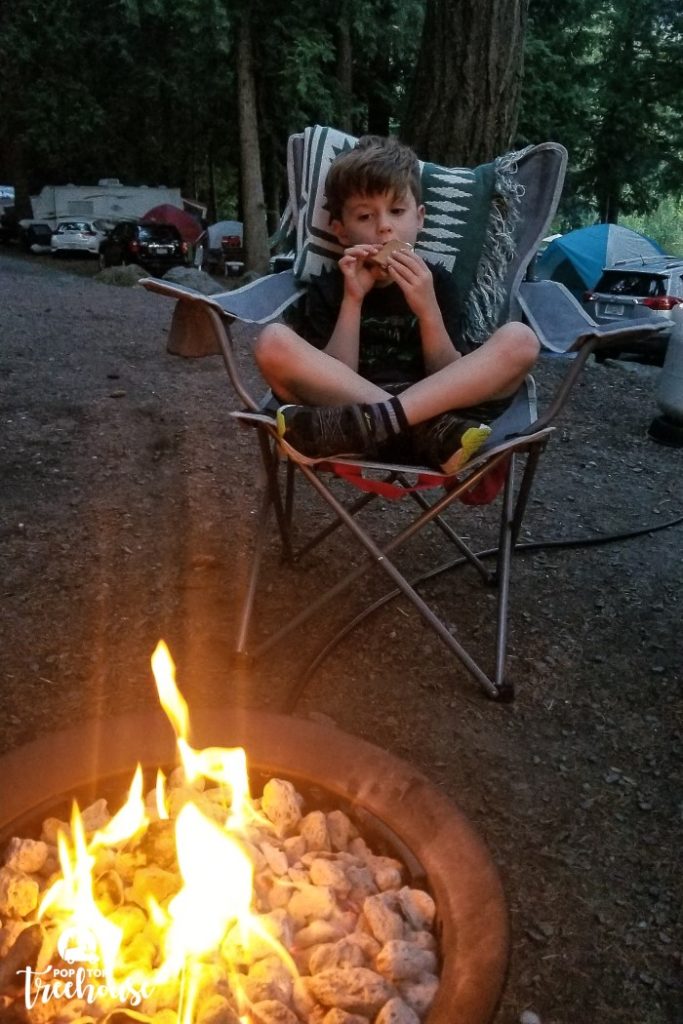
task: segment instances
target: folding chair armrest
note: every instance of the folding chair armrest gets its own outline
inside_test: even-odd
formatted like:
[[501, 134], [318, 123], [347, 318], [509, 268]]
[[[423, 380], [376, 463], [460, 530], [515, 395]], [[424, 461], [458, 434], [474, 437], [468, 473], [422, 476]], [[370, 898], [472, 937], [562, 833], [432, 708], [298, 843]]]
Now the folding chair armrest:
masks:
[[201, 318], [202, 331], [206, 330], [215, 340], [217, 346], [211, 352], [221, 352], [232, 385], [240, 400], [249, 411], [258, 412], [262, 404], [250, 392], [243, 380], [235, 356], [233, 339], [230, 330], [230, 323], [236, 319], [246, 323], [261, 324], [274, 319], [303, 294], [303, 289], [298, 286], [291, 271], [262, 278], [233, 291], [207, 295], [188, 287], [165, 280], [144, 277], [140, 282], [147, 290], [175, 299], [180, 302], [199, 306], [204, 314]]
[[264, 324], [275, 319], [304, 294], [304, 288], [295, 280], [292, 270], [259, 278], [240, 288], [210, 295], [204, 294], [186, 286], [165, 280], [153, 278], [142, 278], [140, 284], [148, 290], [179, 300], [195, 300], [204, 302], [213, 307], [222, 315], [245, 323]]
[[588, 348], [589, 352], [614, 347], [625, 339], [638, 340], [656, 335], [667, 329], [667, 324], [656, 322], [644, 322], [634, 326], [624, 326], [621, 322], [597, 324], [588, 314], [565, 286], [558, 282], [544, 280], [524, 282], [520, 285], [518, 298], [526, 320], [536, 333], [543, 348], [554, 353], [570, 353]]

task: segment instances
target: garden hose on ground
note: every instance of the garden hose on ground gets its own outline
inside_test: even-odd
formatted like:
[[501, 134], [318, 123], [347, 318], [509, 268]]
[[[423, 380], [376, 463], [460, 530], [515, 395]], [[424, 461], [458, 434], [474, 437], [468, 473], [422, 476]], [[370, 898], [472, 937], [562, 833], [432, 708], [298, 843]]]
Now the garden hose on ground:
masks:
[[[637, 529], [610, 534], [586, 537], [562, 538], [524, 542], [515, 545], [513, 552], [529, 552], [557, 548], [573, 548], [599, 545], [633, 539], [647, 534], [651, 534], [683, 523], [683, 516], [679, 516], [671, 520], [652, 526], [641, 527]], [[312, 674], [333, 649], [366, 618], [398, 596], [402, 592], [396, 587], [382, 596], [344, 625], [320, 651], [301, 675], [296, 686], [288, 693], [286, 703], [283, 710], [286, 714], [293, 712]], [[443, 573], [467, 563], [468, 559], [464, 555], [450, 560], [416, 577], [410, 583], [415, 587]], [[477, 558], [483, 559], [497, 554], [499, 547], [492, 547], [475, 553]]]

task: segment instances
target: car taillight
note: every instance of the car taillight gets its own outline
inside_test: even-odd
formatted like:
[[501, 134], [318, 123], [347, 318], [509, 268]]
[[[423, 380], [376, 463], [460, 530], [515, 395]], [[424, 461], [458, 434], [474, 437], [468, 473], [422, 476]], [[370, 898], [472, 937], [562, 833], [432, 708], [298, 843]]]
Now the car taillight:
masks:
[[232, 235], [228, 236], [222, 236], [222, 246], [230, 248], [236, 248], [240, 247], [241, 243], [240, 236], [236, 235]]
[[640, 300], [639, 304], [656, 311], [670, 311], [678, 305], [683, 304], [683, 298], [672, 296], [662, 296], [658, 297], [650, 297]]
[[132, 253], [138, 253], [140, 249], [139, 241], [131, 240], [128, 244], [129, 251]]
[[188, 244], [187, 242], [183, 240], [180, 244], [180, 252], [183, 254], [187, 254], [188, 250]]

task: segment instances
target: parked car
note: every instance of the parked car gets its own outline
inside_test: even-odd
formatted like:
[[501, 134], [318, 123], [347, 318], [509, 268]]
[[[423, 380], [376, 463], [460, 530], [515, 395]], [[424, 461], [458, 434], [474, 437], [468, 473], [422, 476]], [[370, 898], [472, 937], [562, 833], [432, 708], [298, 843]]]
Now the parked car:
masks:
[[235, 221], [221, 221], [210, 226], [204, 231], [195, 244], [196, 260], [198, 265], [210, 273], [223, 273], [227, 275], [236, 275], [244, 272], [243, 226], [241, 222]]
[[107, 234], [104, 222], [96, 221], [70, 220], [59, 222], [51, 238], [51, 251], [53, 255], [69, 252], [77, 252], [97, 256], [101, 244]]
[[[631, 326], [637, 325], [638, 321], [662, 320], [671, 324], [671, 311], [677, 306], [683, 304], [683, 257], [657, 256], [623, 261], [605, 268], [595, 288], [585, 293], [583, 299], [584, 308], [597, 323], [621, 321]], [[640, 353], [651, 354], [655, 362], [663, 361], [670, 330], [642, 344], [636, 350]]]
[[155, 274], [161, 274], [171, 267], [178, 266], [187, 266], [189, 261], [189, 246], [182, 238], [177, 228], [173, 225], [141, 222], [126, 221], [118, 223], [101, 243], [99, 249], [99, 260], [102, 268], [127, 264], [137, 264]]

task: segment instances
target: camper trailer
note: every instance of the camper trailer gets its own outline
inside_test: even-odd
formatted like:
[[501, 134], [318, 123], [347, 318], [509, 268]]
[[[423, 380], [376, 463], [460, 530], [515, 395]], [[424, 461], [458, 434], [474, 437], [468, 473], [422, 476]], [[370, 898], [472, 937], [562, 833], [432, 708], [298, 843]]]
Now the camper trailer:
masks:
[[140, 218], [156, 205], [169, 204], [183, 210], [183, 201], [179, 188], [140, 186], [125, 186], [117, 179], [101, 179], [96, 186], [65, 185], [61, 186], [45, 186], [38, 195], [31, 197], [33, 217], [19, 222], [26, 236], [34, 234], [40, 229], [49, 229], [50, 234], [59, 222], [77, 217], [114, 223], [123, 220]]

